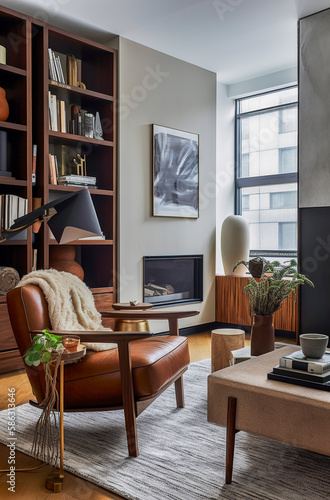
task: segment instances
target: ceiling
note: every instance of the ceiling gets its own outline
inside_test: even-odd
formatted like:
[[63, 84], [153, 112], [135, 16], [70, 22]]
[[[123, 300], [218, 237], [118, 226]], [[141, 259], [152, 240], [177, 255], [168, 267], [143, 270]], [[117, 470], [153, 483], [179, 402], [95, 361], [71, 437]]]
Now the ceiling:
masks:
[[293, 67], [297, 65], [297, 19], [330, 7], [330, 0], [86, 0], [0, 0], [1, 4], [44, 20], [50, 24], [57, 25], [102, 42], [109, 40], [114, 33], [129, 39], [217, 73], [219, 81], [230, 84]]

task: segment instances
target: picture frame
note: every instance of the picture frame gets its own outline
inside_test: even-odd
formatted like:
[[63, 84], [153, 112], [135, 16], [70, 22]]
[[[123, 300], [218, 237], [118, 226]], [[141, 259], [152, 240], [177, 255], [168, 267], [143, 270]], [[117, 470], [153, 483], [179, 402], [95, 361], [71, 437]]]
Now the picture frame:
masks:
[[152, 128], [153, 146], [153, 176], [152, 180], [153, 188], [153, 207], [152, 216], [170, 217], [199, 218], [199, 135], [197, 134], [159, 125], [153, 124]]

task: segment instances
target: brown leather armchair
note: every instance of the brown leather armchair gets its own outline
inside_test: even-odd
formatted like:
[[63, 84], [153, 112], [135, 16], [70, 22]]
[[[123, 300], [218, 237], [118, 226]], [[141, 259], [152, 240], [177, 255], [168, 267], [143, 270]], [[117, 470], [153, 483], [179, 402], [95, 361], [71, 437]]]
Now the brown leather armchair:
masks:
[[[178, 335], [178, 318], [196, 315], [199, 311], [177, 312], [146, 311], [148, 319], [168, 319], [170, 326], [170, 335], [154, 337], [150, 332], [107, 332], [101, 331], [55, 332], [59, 334], [78, 334], [83, 342], [95, 342], [118, 343], [118, 349], [96, 352], [88, 350], [86, 356], [78, 363], [66, 365], [64, 371], [64, 411], [98, 411], [124, 409], [129, 456], [138, 456], [136, 417], [155, 399], [174, 382], [175, 386], [177, 406], [184, 407], [183, 381], [182, 376], [189, 364], [189, 355], [187, 339]], [[39, 286], [29, 285], [11, 290], [7, 295], [7, 304], [12, 327], [21, 355], [23, 356], [36, 333], [46, 328], [51, 329], [47, 303]], [[29, 401], [32, 405], [40, 407], [45, 395], [44, 371], [42, 365], [36, 367], [24, 365], [37, 401]]]

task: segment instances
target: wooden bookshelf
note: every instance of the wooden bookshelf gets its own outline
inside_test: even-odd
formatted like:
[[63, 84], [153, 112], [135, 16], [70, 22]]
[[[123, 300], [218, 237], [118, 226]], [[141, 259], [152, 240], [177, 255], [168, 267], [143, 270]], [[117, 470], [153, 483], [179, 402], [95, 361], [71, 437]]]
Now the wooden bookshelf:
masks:
[[[7, 131], [9, 164], [13, 177], [0, 177], [0, 194], [15, 194], [28, 199], [28, 211], [32, 210], [33, 197], [41, 198], [43, 204], [66, 193], [77, 191], [80, 187], [49, 184], [49, 155], [63, 150], [69, 158], [78, 153], [86, 155], [87, 175], [96, 177], [97, 188], [89, 188], [105, 240], [88, 240], [72, 242], [76, 250], [76, 259], [84, 269], [86, 285], [93, 291], [97, 308], [105, 311], [115, 301], [116, 277], [116, 117], [114, 104], [117, 98], [117, 66], [116, 51], [100, 44], [66, 32], [25, 15], [0, 7], [0, 44], [7, 48], [7, 65], [0, 64], [1, 86], [6, 89], [10, 110], [9, 120], [0, 123], [0, 130]], [[37, 250], [37, 269], [49, 268], [49, 250], [58, 244], [50, 236], [49, 228], [43, 223], [38, 234], [33, 235], [30, 227], [25, 240], [13, 240], [2, 243], [0, 265], [15, 267], [21, 276], [31, 271], [33, 251]], [[103, 140], [49, 130], [49, 115], [48, 94], [49, 90], [65, 103], [68, 111], [73, 104], [93, 114], [99, 112], [103, 130]], [[48, 48], [59, 54], [63, 62], [67, 54], [73, 54], [81, 63], [81, 79], [86, 88], [50, 81], [48, 58]], [[6, 305], [5, 297], [0, 297], [0, 373], [12, 369], [20, 368], [22, 364], [10, 326]], [[32, 186], [32, 144], [37, 144], [36, 184]]]

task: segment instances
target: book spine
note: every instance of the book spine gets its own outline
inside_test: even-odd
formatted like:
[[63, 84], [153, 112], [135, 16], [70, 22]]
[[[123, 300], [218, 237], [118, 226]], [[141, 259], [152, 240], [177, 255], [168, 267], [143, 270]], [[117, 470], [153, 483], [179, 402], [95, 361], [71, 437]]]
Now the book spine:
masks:
[[36, 183], [36, 172], [37, 154], [37, 145], [33, 145], [33, 149], [32, 166], [32, 184], [35, 185]]
[[279, 363], [281, 367], [300, 370], [312, 373], [317, 373], [321, 374], [329, 370], [330, 370], [330, 363], [322, 364], [299, 360], [295, 360], [287, 358], [281, 357]]

